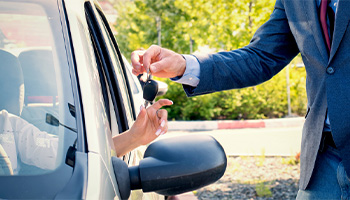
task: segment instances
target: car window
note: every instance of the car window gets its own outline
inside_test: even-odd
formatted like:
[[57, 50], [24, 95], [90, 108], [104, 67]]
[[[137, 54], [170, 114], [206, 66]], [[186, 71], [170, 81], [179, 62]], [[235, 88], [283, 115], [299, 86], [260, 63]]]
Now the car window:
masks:
[[132, 67], [125, 57], [123, 55], [123, 61], [125, 65], [126, 69], [126, 73], [128, 77], [129, 82], [132, 90], [132, 93], [136, 95], [140, 93], [141, 92], [138, 87], [138, 83], [139, 85], [140, 83], [137, 79], [139, 78], [135, 76], [131, 73]]
[[[0, 0], [0, 155], [0, 184], [4, 181], [17, 185], [20, 190], [21, 186], [30, 188], [32, 194], [39, 191], [38, 182], [31, 182], [40, 178], [42, 184], [46, 182], [51, 182], [56, 175], [62, 178], [50, 186], [60, 188], [59, 184], [69, 180], [69, 176], [72, 172], [72, 168], [64, 163], [68, 147], [74, 144], [77, 137], [74, 113], [74, 103], [69, 72], [57, 3], [33, 3], [8, 1]], [[29, 199], [31, 194], [11, 192], [11, 195], [26, 195]], [[0, 198], [6, 198], [7, 194], [0, 189]], [[47, 197], [47, 190], [42, 192], [43, 196]], [[51, 185], [48, 184], [39, 188], [42, 189]]]
[[108, 129], [105, 133], [106, 141], [108, 141], [111, 152], [110, 156], [116, 156], [114, 145], [112, 141], [112, 137], [118, 134], [123, 131], [122, 127], [118, 125], [123, 123], [121, 117], [125, 115], [114, 105], [117, 104], [116, 99], [119, 99], [119, 93], [115, 93], [113, 89], [113, 78], [110, 71], [110, 66], [108, 62], [110, 59], [108, 53], [102, 49], [105, 49], [105, 44], [98, 25], [90, 3], [86, 3], [85, 6], [86, 12], [86, 16], [87, 20], [94, 52], [101, 88], [102, 97], [104, 104], [103, 113], [102, 111], [101, 115], [105, 115], [108, 119]]
[[[95, 52], [97, 59], [100, 59], [101, 69], [103, 73], [106, 85], [109, 89], [107, 95], [104, 95], [105, 101], [110, 101], [105, 103], [106, 107], [111, 107], [109, 120], [116, 117], [118, 126], [119, 130], [119, 133], [112, 130], [112, 137], [127, 130], [131, 126], [134, 121], [134, 113], [132, 101], [132, 90], [127, 79], [125, 71], [123, 68], [121, 58], [118, 54], [116, 49], [110, 36], [110, 31], [108, 26], [105, 22], [102, 12], [99, 12], [99, 8], [94, 7], [89, 3], [85, 4], [87, 18], [92, 40], [95, 46]], [[124, 160], [128, 161], [129, 156], [124, 156]], [[112, 129], [115, 128], [112, 124], [114, 122], [110, 120]], [[97, 9], [96, 16], [93, 9]], [[106, 98], [108, 95], [109, 99]]]
[[103, 118], [107, 118], [108, 120], [108, 124], [106, 125], [107, 129], [105, 132], [106, 141], [110, 142], [109, 143], [109, 146], [111, 150], [111, 155], [114, 156], [116, 155], [113, 142], [111, 140], [111, 136], [113, 136], [119, 134], [118, 128], [118, 124], [114, 107], [110, 92], [110, 87], [109, 87], [105, 72], [103, 68], [104, 62], [100, 59], [103, 58], [102, 53], [102, 52], [98, 50], [98, 42], [95, 40], [97, 39], [94, 35], [93, 31], [93, 27], [90, 27], [91, 36], [91, 40], [93, 45], [95, 58], [98, 72], [99, 76], [99, 81], [96, 82], [100, 83], [103, 105], [103, 111], [101, 112], [100, 113]]
[[[57, 54], [49, 19], [44, 9], [40, 5], [26, 3], [0, 2], [1, 11], [0, 16], [0, 28], [2, 33], [1, 44], [1, 60], [7, 62], [1, 62], [2, 79], [1, 90], [7, 95], [1, 95], [1, 107], [3, 119], [1, 122], [3, 131], [12, 132], [13, 134], [2, 134], [3, 138], [2, 143], [3, 148], [8, 151], [16, 151], [9, 154], [15, 154], [10, 157], [14, 174], [24, 173], [19, 171], [21, 167], [16, 161], [15, 157], [25, 164], [34, 165], [40, 168], [48, 170], [54, 170], [59, 165], [56, 161], [59, 149], [59, 136], [61, 127], [53, 121], [64, 121], [65, 114], [59, 111], [67, 111], [68, 106], [63, 104], [64, 94], [63, 90], [60, 63]], [[46, 156], [36, 161], [34, 157]], [[31, 174], [30, 170], [24, 174]], [[5, 142], [11, 141], [11, 145]], [[49, 148], [52, 153], [48, 154]], [[65, 106], [64, 110], [59, 108]]]
[[99, 16], [98, 14], [99, 19], [102, 24], [102, 32], [106, 41], [106, 45], [110, 54], [111, 59], [117, 79], [119, 85], [121, 89], [121, 93], [126, 112], [126, 114], [127, 118], [130, 126], [133, 121], [133, 113], [132, 109], [131, 98], [128, 89], [128, 84], [123, 70], [121, 64], [121, 59], [123, 59], [119, 57], [113, 44], [112, 38], [110, 37], [115, 37], [110, 35], [108, 29], [107, 31], [108, 26], [103, 19], [104, 17], [102, 13], [103, 12], [99, 12]]

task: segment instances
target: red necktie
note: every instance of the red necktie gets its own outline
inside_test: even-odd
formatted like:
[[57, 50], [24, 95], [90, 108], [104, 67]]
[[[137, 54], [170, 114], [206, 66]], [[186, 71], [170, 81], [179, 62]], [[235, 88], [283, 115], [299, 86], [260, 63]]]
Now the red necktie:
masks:
[[331, 45], [331, 41], [328, 33], [327, 20], [327, 10], [328, 4], [327, 0], [321, 0], [320, 11], [320, 20], [324, 36], [329, 51], [330, 53]]

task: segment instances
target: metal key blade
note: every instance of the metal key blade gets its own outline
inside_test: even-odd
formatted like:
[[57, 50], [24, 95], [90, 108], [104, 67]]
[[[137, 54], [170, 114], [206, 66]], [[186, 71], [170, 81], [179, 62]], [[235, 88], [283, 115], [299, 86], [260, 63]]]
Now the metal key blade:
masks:
[[144, 106], [146, 109], [149, 103], [149, 101], [145, 100]]

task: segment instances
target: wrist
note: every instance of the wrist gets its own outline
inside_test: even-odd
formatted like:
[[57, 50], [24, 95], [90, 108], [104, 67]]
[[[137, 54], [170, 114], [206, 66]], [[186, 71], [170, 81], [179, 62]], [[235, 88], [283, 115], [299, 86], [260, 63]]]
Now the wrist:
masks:
[[134, 130], [132, 126], [129, 130], [130, 139], [131, 145], [132, 143], [134, 147], [137, 148], [137, 147], [142, 145], [141, 142], [142, 144], [140, 137], [137, 133], [137, 130]]
[[132, 131], [128, 130], [126, 131], [113, 137], [113, 141], [116, 153], [118, 157], [124, 156], [126, 154], [139, 146], [141, 146], [136, 142], [138, 142], [136, 138], [135, 140], [134, 134], [132, 134]]
[[180, 69], [178, 71], [177, 77], [182, 77], [184, 74], [186, 70], [186, 60], [184, 56], [180, 54], [178, 54], [180, 57], [178, 65], [180, 66]]

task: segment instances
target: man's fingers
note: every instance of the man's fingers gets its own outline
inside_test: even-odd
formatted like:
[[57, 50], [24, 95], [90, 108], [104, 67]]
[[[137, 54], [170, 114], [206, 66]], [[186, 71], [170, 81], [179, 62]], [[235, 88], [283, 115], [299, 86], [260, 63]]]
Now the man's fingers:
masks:
[[132, 71], [133, 74], [137, 76], [139, 73], [138, 74], [139, 71], [133, 68]]
[[146, 71], [150, 66], [153, 62], [157, 62], [161, 51], [161, 47], [160, 47], [156, 45], [152, 45], [151, 47], [147, 49], [143, 56], [143, 65]]
[[152, 107], [153, 108], [157, 110], [164, 106], [168, 105], [172, 105], [174, 103], [170, 100], [166, 99], [161, 99], [159, 100], [153, 104], [150, 108]]
[[170, 62], [166, 59], [163, 59], [150, 65], [150, 70], [152, 73], [156, 73], [164, 69], [164, 68], [169, 66], [169, 63], [166, 62]]
[[133, 51], [131, 55], [131, 63], [133, 67], [133, 68], [132, 72], [136, 75], [137, 75], [143, 72], [144, 68], [143, 70], [142, 64], [143, 60], [143, 54], [146, 52], [143, 50], [135, 50], [137, 51]]

